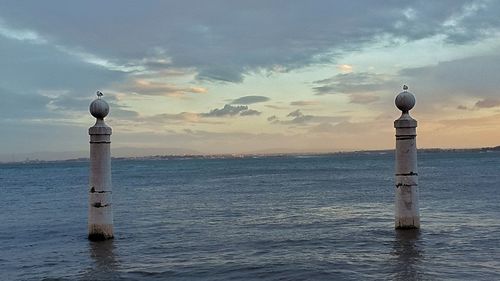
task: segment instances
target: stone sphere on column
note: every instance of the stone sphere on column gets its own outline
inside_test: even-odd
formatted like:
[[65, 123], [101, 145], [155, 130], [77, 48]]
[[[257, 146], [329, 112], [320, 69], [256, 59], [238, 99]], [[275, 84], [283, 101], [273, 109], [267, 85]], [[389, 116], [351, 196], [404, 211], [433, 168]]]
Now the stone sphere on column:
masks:
[[109, 111], [109, 106], [106, 101], [105, 101], [101, 99], [95, 99], [90, 105], [89, 110], [92, 116], [98, 119], [103, 119], [108, 115]]
[[403, 113], [407, 113], [414, 107], [416, 102], [415, 98], [413, 94], [407, 91], [408, 88], [405, 84], [404, 91], [400, 93], [396, 96], [395, 103], [395, 104], [399, 110], [400, 109]]

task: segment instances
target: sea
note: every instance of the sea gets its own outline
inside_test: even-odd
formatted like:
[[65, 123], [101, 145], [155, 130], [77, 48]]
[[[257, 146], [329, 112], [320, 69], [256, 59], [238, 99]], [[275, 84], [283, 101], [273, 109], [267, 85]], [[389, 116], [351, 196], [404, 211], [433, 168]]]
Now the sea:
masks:
[[148, 159], [116, 159], [112, 161], [114, 230], [116, 239], [103, 242], [87, 241], [88, 161], [70, 161], [34, 163], [0, 164], [0, 280], [500, 280], [500, 151], [458, 151], [438, 152], [426, 151], [418, 153], [421, 230], [394, 230], [394, 154], [390, 152], [364, 152], [321, 155], [265, 156], [204, 159], [198, 158]]

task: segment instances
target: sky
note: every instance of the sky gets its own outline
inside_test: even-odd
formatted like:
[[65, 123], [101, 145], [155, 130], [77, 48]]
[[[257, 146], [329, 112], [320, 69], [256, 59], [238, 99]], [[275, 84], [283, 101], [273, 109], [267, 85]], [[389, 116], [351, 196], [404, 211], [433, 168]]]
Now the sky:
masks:
[[88, 148], [88, 129], [95, 121], [87, 110], [98, 89], [112, 108], [105, 122], [113, 128], [112, 145], [115, 156], [180, 153], [220, 154], [236, 153], [323, 152], [394, 148], [393, 122], [401, 114], [394, 105], [394, 99], [406, 83], [418, 102], [410, 114], [418, 121], [417, 146], [423, 148], [468, 148], [500, 145], [500, 96], [498, 89], [500, 75], [500, 1], [466, 1], [454, 0], [432, 1], [259, 1], [92, 1], [54, 1], [0, 1], [0, 119], [2, 130], [0, 141], [0, 159], [15, 160], [30, 155], [45, 158], [87, 154]]

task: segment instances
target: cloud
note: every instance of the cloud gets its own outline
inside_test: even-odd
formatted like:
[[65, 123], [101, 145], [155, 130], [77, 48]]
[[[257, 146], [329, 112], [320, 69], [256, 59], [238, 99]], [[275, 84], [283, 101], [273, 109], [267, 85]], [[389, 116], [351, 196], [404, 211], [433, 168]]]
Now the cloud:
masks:
[[350, 103], [361, 104], [367, 104], [372, 103], [379, 100], [380, 98], [379, 96], [373, 93], [354, 93], [350, 95]]
[[119, 71], [114, 71], [90, 64], [67, 54], [50, 45], [32, 45], [22, 41], [5, 39], [0, 36], [0, 52], [3, 67], [0, 68], [0, 75], [2, 78], [2, 87], [17, 92], [20, 90], [34, 94], [39, 90], [69, 90], [92, 94], [96, 89], [108, 84], [112, 81], [116, 82], [121, 81], [125, 78], [125, 74]]
[[310, 115], [302, 115], [300, 116], [295, 117], [291, 120], [285, 121], [281, 121], [285, 124], [296, 124], [300, 125], [301, 124], [305, 124], [313, 120], [314, 116]]
[[[70, 92], [64, 92], [57, 94], [57, 92], [48, 91], [44, 91], [44, 92], [49, 100], [50, 101], [46, 104], [55, 111], [59, 111], [68, 112], [68, 111], [75, 112], [81, 112], [88, 111], [89, 104], [90, 104], [95, 96], [81, 97], [74, 93]], [[117, 100], [112, 96], [106, 94], [105, 100], [109, 104], [113, 104], [112, 109], [120, 106], [113, 103]]]
[[266, 107], [278, 110], [288, 110], [289, 108], [285, 106], [273, 105], [265, 105]]
[[[420, 110], [434, 111], [436, 106], [449, 105], [455, 103], [454, 107], [466, 105], [460, 104], [460, 97], [472, 97], [480, 99], [476, 107], [471, 105], [469, 109], [477, 109], [495, 105], [498, 98], [498, 78], [495, 74], [500, 72], [500, 55], [483, 55], [440, 62], [436, 64], [421, 67], [405, 68], [401, 70], [395, 75], [391, 75], [367, 72], [357, 73], [342, 73], [329, 78], [315, 81], [313, 89], [318, 95], [337, 94], [344, 94], [348, 96], [351, 103], [368, 104], [376, 102], [386, 93], [392, 93], [397, 94], [403, 83], [410, 85], [410, 91], [416, 95]], [[463, 106], [459, 109], [464, 110]]]
[[0, 68], [0, 75], [3, 79], [0, 83], [0, 93], [2, 100], [0, 107], [1, 114], [10, 115], [12, 123], [23, 127], [22, 121], [31, 120], [45, 124], [39, 126], [48, 126], [48, 123], [61, 123], [67, 122], [79, 123], [75, 119], [74, 112], [80, 105], [86, 112], [96, 89], [103, 88], [113, 82], [123, 81], [127, 75], [120, 71], [107, 69], [101, 66], [84, 61], [81, 57], [70, 54], [58, 45], [51, 42], [51, 37], [27, 28], [12, 28], [0, 18], [0, 55], [3, 67]]
[[259, 111], [247, 108], [249, 106], [234, 106], [226, 104], [223, 108], [210, 110], [208, 113], [187, 112], [173, 113], [164, 113], [146, 116], [142, 115], [135, 111], [129, 109], [112, 101], [113, 102], [108, 102], [112, 108], [110, 116], [125, 121], [140, 124], [155, 124], [155, 126], [163, 124], [172, 124], [176, 125], [191, 124], [205, 124], [218, 125], [226, 123], [218, 120], [214, 121], [211, 117], [253, 116], [257, 116], [261, 114]]
[[20, 119], [26, 119], [52, 117], [58, 113], [56, 112], [52, 112], [47, 108], [47, 104], [50, 102], [50, 98], [42, 95], [19, 93], [15, 93], [6, 89], [0, 88], [0, 117], [3, 119], [9, 119], [13, 120]]
[[352, 94], [367, 93], [381, 90], [387, 87], [390, 82], [392, 82], [393, 77], [388, 75], [366, 72], [356, 73], [353, 72], [349, 73], [344, 73], [338, 74], [330, 78], [316, 81], [313, 83], [319, 86], [312, 87], [317, 95], [334, 94]]
[[277, 121], [277, 119], [278, 119], [276, 115], [273, 115], [269, 117], [268, 116], [267, 121], [272, 122]]
[[[56, 91], [43, 91], [44, 97], [46, 97], [48, 101], [46, 105], [51, 111], [56, 112], [84, 116], [82, 115], [89, 114], [88, 109], [90, 104], [95, 97], [89, 96], [80, 96], [75, 93], [64, 91], [60, 92]], [[109, 118], [131, 119], [140, 118], [139, 113], [131, 109], [127, 106], [122, 105], [115, 94], [105, 93], [104, 99], [109, 104], [110, 108]]]
[[31, 30], [21, 29], [13, 29], [5, 25], [1, 18], [0, 19], [0, 36], [10, 39], [29, 42], [33, 44], [46, 44], [47, 40], [38, 34], [38, 33]]
[[141, 95], [158, 96], [172, 96], [181, 97], [187, 94], [202, 94], [207, 93], [207, 89], [203, 87], [180, 87], [176, 85], [167, 83], [151, 81], [144, 79], [134, 79], [134, 80], [119, 87], [120, 91], [129, 92]]
[[456, 119], [457, 118], [451, 119], [447, 119], [437, 120], [437, 123], [442, 124], [443, 126], [448, 132], [455, 129], [460, 128], [471, 129], [475, 130], [484, 129], [493, 129], [495, 130], [498, 126], [498, 121], [500, 118], [500, 114], [494, 114], [494, 115], [479, 117], [462, 118]]
[[273, 124], [289, 124], [302, 125], [306, 124], [314, 118], [314, 116], [310, 115], [305, 115], [299, 110], [301, 109], [298, 109], [288, 113], [286, 117], [292, 117], [291, 119], [282, 121], [275, 115], [272, 116], [267, 118], [267, 122], [268, 121]]
[[119, 108], [114, 107], [110, 112], [110, 117], [114, 118], [123, 119], [134, 120], [139, 118], [141, 116], [140, 115], [137, 111], [124, 109], [117, 107]]
[[[397, 42], [413, 41], [438, 36], [453, 44], [460, 44], [477, 41], [498, 30], [498, 13], [500, 4], [495, 1], [482, 1], [448, 0], [436, 2], [398, 2], [349, 1], [337, 2], [324, 0], [312, 5], [300, 2], [246, 3], [242, 2], [220, 1], [209, 3], [202, 1], [185, 1], [181, 3], [154, 1], [138, 6], [132, 1], [109, 2], [91, 1], [77, 4], [58, 1], [49, 4], [36, 1], [23, 5], [12, 3], [3, 3], [0, 15], [9, 26], [15, 26], [22, 31], [17, 37], [33, 40], [41, 36], [49, 38], [60, 45], [78, 48], [116, 65], [129, 65], [148, 58], [158, 63], [150, 63], [146, 60], [139, 66], [147, 69], [165, 67], [194, 68], [199, 79], [205, 79], [232, 82], [241, 82], [245, 75], [262, 69], [272, 71], [278, 66], [286, 71], [317, 63], [331, 62], [341, 53], [359, 48], [382, 38], [389, 38]], [[233, 36], [236, 34], [246, 34], [249, 36]], [[361, 10], [371, 10], [362, 14]], [[283, 12], [284, 5], [287, 11]]]
[[298, 117], [303, 116], [303, 113], [299, 110], [301, 109], [297, 109], [297, 110], [291, 112], [286, 116], [289, 117]]
[[498, 99], [488, 98], [486, 99], [480, 100], [475, 103], [475, 107], [478, 108], [491, 108], [500, 106], [500, 100]]
[[457, 11], [456, 11], [445, 20], [442, 25], [444, 32], [447, 36], [447, 41], [454, 43], [462, 43], [471, 41], [481, 37], [490, 30], [494, 28], [498, 21], [492, 21], [488, 19], [481, 20], [477, 17], [488, 17], [492, 15], [491, 9], [498, 9], [498, 6], [492, 7], [491, 3], [486, 3], [489, 1], [474, 1], [465, 4]]
[[305, 100], [303, 101], [294, 101], [290, 103], [290, 105], [295, 106], [307, 106], [318, 105], [319, 103], [319, 101]]
[[369, 104], [378, 101], [381, 97], [375, 93], [381, 91], [394, 89], [398, 83], [397, 82], [394, 76], [382, 74], [366, 72], [354, 73], [356, 72], [350, 72], [348, 73], [341, 73], [326, 79], [315, 81], [314, 84], [316, 85], [313, 89], [317, 95], [338, 94], [343, 94], [348, 95], [350, 99], [350, 103], [357, 104]]
[[230, 103], [232, 104], [236, 104], [245, 105], [257, 103], [265, 102], [270, 100], [270, 98], [263, 96], [246, 96], [235, 99]]
[[151, 116], [142, 117], [138, 120], [144, 122], [167, 123], [176, 123], [180, 124], [189, 123], [200, 123], [204, 122], [201, 117], [202, 117], [201, 114], [189, 112], [180, 112], [182, 113], [172, 114], [164, 113]]
[[303, 126], [325, 122], [339, 122], [347, 119], [346, 117], [340, 116], [325, 116], [307, 115], [302, 113], [300, 109], [290, 112], [285, 116], [292, 119], [284, 120], [280, 120], [277, 116], [273, 115], [267, 119], [270, 123], [275, 124], [292, 125], [296, 125]]
[[335, 127], [330, 123], [321, 123], [311, 128], [310, 127], [309, 132], [314, 133], [331, 133], [335, 132]]
[[[258, 116], [260, 111], [235, 107], [262, 102], [263, 107], [276, 109], [269, 122], [282, 125], [284, 131], [294, 127], [305, 131], [315, 126], [325, 131], [333, 126], [341, 134], [342, 123], [347, 133], [353, 123], [347, 123], [347, 116], [320, 116], [321, 106], [311, 107], [312, 101], [293, 101], [294, 97], [275, 92], [271, 105], [261, 96], [248, 96], [229, 101], [230, 105], [210, 111], [192, 108], [204, 103], [219, 104], [230, 84], [249, 80], [234, 92], [247, 93], [264, 86], [254, 84], [279, 74], [278, 83], [292, 82], [287, 86], [300, 91], [299, 83], [308, 83], [311, 76], [330, 70], [342, 73], [313, 83], [313, 93], [320, 95], [341, 94], [346, 96], [322, 98], [334, 101], [348, 99], [351, 103], [370, 104], [363, 116], [395, 110], [392, 102], [377, 102], [398, 91], [403, 83], [408, 83], [417, 96], [416, 115], [443, 108], [443, 116], [463, 103], [470, 111], [488, 108], [496, 109], [500, 55], [493, 55], [442, 62], [442, 53], [450, 57], [487, 53], [494, 54], [500, 29], [500, 1], [445, 0], [441, 1], [332, 1], [320, 0], [314, 4], [281, 1], [252, 3], [216, 0], [212, 2], [190, 0], [177, 3], [153, 0], [139, 5], [131, 0], [105, 2], [94, 0], [74, 2], [56, 0], [50, 2], [32, 1], [21, 4], [5, 1], [0, 10], [0, 76], [1, 114], [10, 127], [23, 141], [37, 139], [37, 134], [48, 128], [42, 126], [32, 133], [22, 132], [33, 128], [22, 124], [28, 119], [38, 122], [82, 122], [83, 115], [90, 118], [87, 110], [97, 88], [116, 93], [138, 94], [127, 103], [144, 109], [152, 99], [144, 96], [164, 96], [193, 97], [211, 90], [213, 95], [198, 96], [197, 104], [182, 101], [171, 105], [180, 107], [175, 112], [148, 116], [110, 96], [106, 98], [111, 106], [110, 117], [118, 119], [118, 124], [132, 124], [129, 130], [140, 130], [148, 124], [176, 124], [197, 127], [196, 123], [224, 124], [228, 119], [210, 117]], [[428, 58], [436, 58], [436, 65], [420, 65], [397, 72], [400, 68], [415, 65], [415, 59], [398, 55], [390, 64], [372, 66], [355, 59], [357, 55], [371, 55], [375, 48], [397, 45], [406, 53], [419, 46], [426, 48], [429, 41], [444, 50], [437, 53], [430, 52]], [[297, 76], [282, 74], [301, 68], [308, 73], [296, 81], [286, 80]], [[67, 144], [50, 142], [48, 146], [58, 148]], [[225, 142], [223, 137], [214, 136], [219, 144]], [[302, 109], [287, 117], [296, 106]], [[365, 131], [361, 125], [351, 130]], [[8, 135], [10, 142], [15, 142], [15, 137]], [[297, 100], [309, 94], [302, 92]], [[376, 74], [363, 69], [376, 69]], [[313, 65], [319, 68], [304, 68]]]
[[[392, 80], [387, 82], [385, 92], [398, 92], [393, 89], [401, 89], [400, 85], [404, 83], [410, 86], [409, 91], [416, 95], [417, 101], [417, 107], [420, 112], [424, 112], [428, 114], [432, 114], [440, 110], [444, 107], [452, 107], [462, 110], [477, 110], [485, 107], [483, 106], [495, 104], [494, 101], [498, 99], [498, 77], [494, 74], [500, 72], [500, 55], [483, 55], [441, 62], [434, 65], [402, 69]], [[479, 101], [478, 106], [464, 104], [462, 100], [470, 100], [472, 99]]]
[[338, 65], [337, 68], [338, 69], [342, 72], [345, 73], [349, 73], [353, 71], [353, 67], [352, 65], [344, 64], [340, 64], [342, 65]]
[[247, 116], [258, 115], [261, 113], [260, 112], [248, 108], [248, 106], [244, 105], [235, 106], [228, 104], [227, 104], [222, 108], [218, 109], [214, 109], [207, 113], [205, 113], [199, 114], [203, 117], [219, 117], [234, 116], [238, 115], [241, 116]]
[[[175, 125], [187, 130], [186, 126], [207, 125], [213, 126], [214, 125], [223, 125], [225, 122], [209, 118], [205, 118], [202, 114], [194, 112], [181, 112], [179, 113], [164, 113], [147, 116], [142, 115], [136, 116], [131, 116], [131, 118], [126, 118], [126, 116], [119, 116], [123, 125], [130, 127], [131, 124], [135, 128], [139, 128], [144, 131], [150, 131], [159, 133], [172, 132]], [[126, 130], [130, 132], [135, 130]]]
[[438, 63], [438, 64], [429, 66], [414, 68], [409, 68], [401, 70], [399, 74], [407, 79], [411, 89], [412, 84], [419, 88], [419, 92], [426, 93], [430, 96], [439, 97], [446, 97], [462, 95], [467, 96], [477, 96], [493, 98], [498, 97], [498, 76], [495, 74], [500, 73], [500, 55], [491, 55], [489, 56], [481, 56], [471, 57]]
[[240, 114], [240, 116], [250, 116], [259, 115], [262, 113], [256, 110], [250, 109], [247, 110], [243, 111]]
[[296, 110], [291, 112], [286, 116], [289, 117], [293, 117], [293, 119], [285, 121], [282, 121], [283, 124], [305, 124], [313, 120], [315, 116], [311, 115], [305, 115], [298, 109]]

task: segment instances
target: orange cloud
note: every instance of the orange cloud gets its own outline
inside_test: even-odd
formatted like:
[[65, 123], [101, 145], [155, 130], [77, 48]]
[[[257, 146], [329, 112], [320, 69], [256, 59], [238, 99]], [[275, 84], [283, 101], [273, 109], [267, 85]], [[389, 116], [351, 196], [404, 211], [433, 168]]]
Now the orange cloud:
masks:
[[342, 65], [337, 65], [337, 69], [344, 73], [349, 73], [353, 71], [353, 66], [348, 64], [340, 64]]
[[203, 94], [208, 92], [208, 88], [194, 86], [184, 87], [179, 86], [174, 84], [152, 81], [144, 79], [136, 79], [131, 82], [121, 87], [124, 92], [131, 92], [139, 95], [160, 96], [166, 96], [181, 97], [187, 94]]

